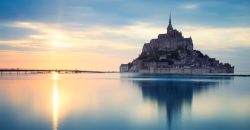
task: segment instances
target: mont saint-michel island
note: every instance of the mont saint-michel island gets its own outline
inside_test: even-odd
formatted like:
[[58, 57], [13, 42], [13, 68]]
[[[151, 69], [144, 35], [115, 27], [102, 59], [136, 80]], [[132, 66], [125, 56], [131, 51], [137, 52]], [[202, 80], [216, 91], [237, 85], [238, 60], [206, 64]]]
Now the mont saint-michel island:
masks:
[[170, 14], [169, 23], [167, 29], [167, 33], [158, 35], [158, 38], [154, 39], [151, 39], [149, 43], [145, 43], [139, 56], [131, 62], [127, 64], [120, 64], [120, 72], [128, 72], [151, 73], [162, 73], [191, 74], [215, 73], [234, 73], [234, 66], [228, 63], [223, 63], [218, 60], [214, 58], [211, 58], [207, 55], [198, 50], [194, 50], [192, 38], [191, 37], [187, 38], [184, 37], [181, 32], [173, 28], [171, 21], [171, 16]]

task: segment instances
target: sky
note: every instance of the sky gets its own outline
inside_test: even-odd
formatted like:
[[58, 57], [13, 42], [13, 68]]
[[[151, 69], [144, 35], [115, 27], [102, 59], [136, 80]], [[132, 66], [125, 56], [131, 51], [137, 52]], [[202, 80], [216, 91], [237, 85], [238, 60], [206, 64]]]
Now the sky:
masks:
[[172, 26], [183, 33], [184, 37], [192, 37], [194, 44], [194, 48], [201, 51], [206, 54], [223, 62], [228, 62], [235, 66], [235, 72], [250, 72], [249, 64], [250, 48], [250, 0], [205, 0], [201, 1], [197, 0], [180, 0], [176, 1], [172, 0], [10, 0], [0, 0], [0, 68], [48, 69], [76, 69], [87, 70], [118, 71], [120, 63], [128, 63], [137, 57], [140, 53], [144, 43], [148, 43], [152, 38], [157, 38], [158, 34], [166, 33], [170, 10], [172, 13]]

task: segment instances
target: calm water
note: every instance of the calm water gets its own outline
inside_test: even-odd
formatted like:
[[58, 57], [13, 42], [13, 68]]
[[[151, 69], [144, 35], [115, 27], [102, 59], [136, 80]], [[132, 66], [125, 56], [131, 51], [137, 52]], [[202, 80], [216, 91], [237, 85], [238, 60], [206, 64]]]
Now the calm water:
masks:
[[106, 130], [165, 130], [169, 129], [174, 130], [184, 130], [188, 129], [193, 130], [250, 130], [250, 77], [196, 76], [158, 75], [107, 74], [55, 74], [8, 75], [4, 75], [0, 76], [0, 129], [3, 130]]

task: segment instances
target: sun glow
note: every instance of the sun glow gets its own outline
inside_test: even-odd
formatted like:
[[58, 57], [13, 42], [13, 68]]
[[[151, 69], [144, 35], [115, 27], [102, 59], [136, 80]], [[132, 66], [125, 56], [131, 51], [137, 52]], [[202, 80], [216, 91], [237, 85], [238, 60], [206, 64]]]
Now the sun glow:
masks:
[[55, 41], [51, 42], [51, 45], [57, 47], [63, 46], [65, 44], [63, 42], [59, 41]]
[[53, 41], [49, 42], [49, 45], [55, 47], [68, 47], [71, 45], [69, 44], [68, 43], [61, 40], [51, 40]]
[[50, 33], [49, 38], [50, 42], [48, 43], [52, 46], [57, 47], [67, 47], [71, 44], [68, 44], [69, 38], [66, 36], [64, 36], [66, 35], [58, 32], [56, 32], [51, 34]]
[[55, 81], [59, 80], [59, 78], [60, 78], [58, 73], [56, 72], [52, 72], [52, 80], [53, 80], [56, 82], [54, 83], [58, 83]]

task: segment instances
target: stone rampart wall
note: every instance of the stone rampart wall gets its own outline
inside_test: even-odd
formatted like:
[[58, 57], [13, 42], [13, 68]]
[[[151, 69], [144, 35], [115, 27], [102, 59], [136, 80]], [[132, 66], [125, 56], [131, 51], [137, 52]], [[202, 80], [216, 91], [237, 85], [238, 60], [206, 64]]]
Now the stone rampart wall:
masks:
[[[152, 68], [148, 69], [143, 69], [139, 70], [139, 73], [157, 73], [174, 74], [196, 74], [213, 73], [228, 73], [228, 71], [231, 71], [225, 68]], [[233, 71], [232, 67], [231, 70], [232, 71]]]

